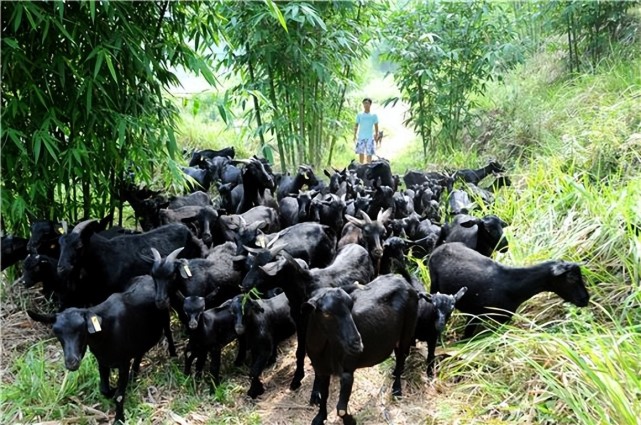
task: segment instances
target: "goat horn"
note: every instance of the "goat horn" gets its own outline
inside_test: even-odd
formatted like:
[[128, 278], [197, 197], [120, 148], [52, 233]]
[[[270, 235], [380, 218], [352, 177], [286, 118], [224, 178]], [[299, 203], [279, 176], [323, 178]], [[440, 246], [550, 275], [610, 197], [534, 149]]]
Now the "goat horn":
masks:
[[365, 225], [367, 223], [363, 220], [360, 220], [348, 214], [345, 214], [345, 219], [359, 227], [361, 227]]
[[258, 254], [262, 252], [264, 250], [262, 249], [249, 247], [245, 245], [242, 245], [245, 250], [249, 252], [254, 254]]
[[377, 217], [377, 221], [384, 223], [389, 219], [392, 213], [392, 209], [391, 207], [384, 211], [381, 209], [378, 214]]
[[287, 244], [283, 244], [278, 246], [272, 246], [270, 249], [269, 247], [269, 252], [274, 256], [286, 247]]
[[152, 247], [151, 250], [152, 253], [154, 258], [154, 262], [159, 262], [163, 259], [162, 258], [160, 254], [157, 249]]
[[361, 216], [365, 221], [368, 224], [372, 223], [372, 221], [368, 214], [365, 211], [361, 210], [360, 212]]
[[279, 238], [281, 235], [282, 234], [278, 233], [275, 238], [268, 243], [266, 247], [269, 248], [271, 248]]
[[180, 247], [173, 251], [167, 256], [167, 260], [168, 262], [173, 261], [175, 261], [177, 257], [181, 252], [184, 248], [185, 247]]

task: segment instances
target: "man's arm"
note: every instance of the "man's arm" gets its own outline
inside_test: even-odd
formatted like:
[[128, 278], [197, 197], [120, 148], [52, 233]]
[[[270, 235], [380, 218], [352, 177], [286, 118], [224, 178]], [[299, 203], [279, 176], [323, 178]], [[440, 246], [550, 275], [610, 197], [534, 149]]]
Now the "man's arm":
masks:
[[360, 124], [356, 123], [354, 129], [354, 134], [353, 138], [355, 141], [357, 137], [357, 133], [359, 125]]
[[379, 130], [378, 123], [375, 123], [375, 134], [374, 138], [377, 142], [379, 139]]

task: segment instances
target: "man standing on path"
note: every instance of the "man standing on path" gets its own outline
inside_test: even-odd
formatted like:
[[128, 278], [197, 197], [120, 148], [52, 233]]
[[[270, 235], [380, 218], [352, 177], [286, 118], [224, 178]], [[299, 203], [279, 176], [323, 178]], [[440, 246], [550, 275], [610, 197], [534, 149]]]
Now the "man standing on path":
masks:
[[379, 137], [378, 119], [377, 115], [370, 112], [370, 109], [372, 102], [370, 98], [365, 98], [362, 103], [364, 111], [356, 115], [356, 124], [354, 128], [354, 138], [356, 145], [355, 151], [359, 156], [359, 161], [362, 165], [366, 155], [366, 159], [365, 163], [370, 163], [373, 155], [375, 154], [375, 138]]

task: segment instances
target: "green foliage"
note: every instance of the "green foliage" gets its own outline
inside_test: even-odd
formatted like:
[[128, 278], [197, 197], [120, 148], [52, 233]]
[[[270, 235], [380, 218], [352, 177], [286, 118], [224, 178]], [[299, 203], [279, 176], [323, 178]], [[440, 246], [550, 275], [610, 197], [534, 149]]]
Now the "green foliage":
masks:
[[[474, 99], [470, 94], [482, 94], [486, 88], [486, 82], [494, 79], [498, 67], [506, 68], [505, 59], [513, 46], [509, 43], [513, 37], [510, 23], [500, 5], [487, 2], [440, 2], [424, 1], [407, 7], [415, 8], [411, 14], [403, 6], [392, 15], [384, 33], [387, 51], [383, 54], [384, 58], [395, 63], [394, 77], [405, 100], [410, 104], [410, 114], [408, 121], [421, 136], [425, 161], [429, 150], [433, 150], [438, 141], [452, 148], [456, 145], [461, 131], [470, 118], [469, 112], [474, 105]], [[388, 102], [394, 102], [398, 99], [392, 98]]]
[[640, 1], [609, 1], [599, 0], [595, 1], [577, 0], [557, 1], [550, 2], [543, 15], [552, 22], [555, 32], [567, 35], [568, 63], [570, 72], [577, 71], [586, 65], [596, 67], [600, 59], [610, 52], [613, 41], [619, 39], [626, 32], [622, 29], [627, 27], [625, 20], [627, 11], [632, 7], [638, 5]]
[[[287, 169], [288, 164], [307, 163], [319, 165], [325, 157], [331, 158], [344, 117], [345, 94], [354, 77], [354, 65], [368, 53], [368, 40], [375, 34], [382, 10], [381, 3], [347, 2], [279, 2], [277, 6], [283, 16], [286, 32], [282, 27], [266, 24], [270, 10], [255, 2], [224, 4], [220, 11], [228, 19], [225, 26], [226, 42], [219, 49], [223, 52], [217, 56], [219, 67], [236, 72], [241, 78], [241, 82], [231, 90], [232, 98], [247, 111], [244, 117], [245, 122], [254, 129], [254, 137], [260, 140], [260, 146], [269, 145], [277, 149], [282, 170]], [[251, 109], [246, 105], [248, 98], [252, 104]]]
[[116, 210], [117, 198], [114, 194], [127, 170], [132, 168], [138, 180], [149, 181], [160, 165], [169, 167], [168, 176], [180, 178], [174, 158], [178, 149], [174, 132], [177, 109], [163, 95], [163, 89], [178, 82], [170, 67], [182, 66], [193, 70], [214, 83], [213, 76], [200, 56], [187, 43], [197, 30], [191, 27], [192, 17], [201, 13], [209, 17], [208, 8], [199, 3], [65, 2], [50, 2], [6, 2], [2, 4], [2, 167], [5, 171], [2, 176], [2, 215], [6, 226], [15, 231], [23, 231], [27, 225], [26, 216], [75, 221], [81, 217], [103, 216]]

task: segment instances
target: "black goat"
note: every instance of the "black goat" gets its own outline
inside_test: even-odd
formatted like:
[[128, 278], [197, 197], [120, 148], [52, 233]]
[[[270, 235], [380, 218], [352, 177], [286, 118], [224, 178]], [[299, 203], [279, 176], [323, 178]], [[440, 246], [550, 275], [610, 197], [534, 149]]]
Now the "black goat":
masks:
[[[190, 192], [203, 191], [207, 192], [209, 189], [215, 177], [212, 171], [209, 167], [204, 169], [200, 168], [192, 167], [181, 167], [183, 173], [191, 178], [191, 179], [187, 179], [187, 186]], [[195, 183], [191, 180], [192, 178]]]
[[468, 214], [473, 206], [472, 202], [470, 200], [468, 195], [465, 191], [456, 189], [450, 192], [448, 201], [449, 209], [450, 214], [454, 215], [463, 214]]
[[158, 308], [165, 309], [169, 307], [170, 303], [183, 319], [182, 310], [182, 302], [177, 296], [177, 292], [181, 292], [185, 296], [211, 296], [208, 305], [214, 307], [240, 293], [239, 285], [241, 281], [241, 274], [233, 268], [232, 258], [235, 248], [232, 244], [228, 244], [222, 252], [218, 252], [215, 259], [176, 259], [182, 250], [178, 248], [163, 259], [161, 255], [155, 248], [151, 248], [154, 259], [151, 271], [156, 290], [156, 304]]
[[447, 243], [436, 249], [429, 260], [429, 268], [431, 280], [431, 293], [441, 292], [450, 294], [455, 293], [465, 285], [469, 290], [456, 304], [456, 309], [475, 316], [468, 320], [465, 330], [465, 338], [473, 335], [481, 315], [490, 317], [500, 323], [507, 323], [521, 304], [540, 292], [549, 291], [556, 293], [563, 299], [580, 307], [586, 306], [589, 301], [589, 295], [584, 284], [579, 265], [562, 261], [548, 261], [527, 267], [508, 267], [492, 260], [461, 243]]
[[314, 386], [320, 390], [320, 410], [313, 420], [312, 425], [322, 425], [327, 417], [327, 404], [331, 375], [339, 375], [341, 381], [337, 412], [345, 424], [355, 424], [355, 420], [348, 412], [348, 404], [352, 388], [354, 371], [359, 368], [370, 367], [383, 362], [394, 351], [396, 359], [396, 366], [393, 372], [394, 380], [392, 387], [393, 395], [400, 396], [402, 392], [400, 379], [404, 369], [404, 364], [414, 337], [417, 313], [418, 295], [406, 280], [397, 275], [386, 275], [377, 278], [364, 287], [355, 289], [349, 295], [341, 288], [322, 288], [302, 306], [308, 320], [306, 343], [306, 350], [314, 368], [315, 376]]
[[94, 304], [103, 301], [112, 293], [122, 291], [130, 278], [149, 273], [152, 258], [149, 247], [155, 246], [161, 254], [167, 255], [178, 247], [186, 247], [182, 254], [186, 257], [200, 257], [205, 253], [203, 243], [194, 237], [187, 227], [181, 224], [170, 224], [139, 235], [126, 235], [108, 239], [95, 232], [101, 227], [97, 220], [87, 220], [76, 225], [72, 232], [60, 238], [61, 252], [58, 264], [58, 273], [62, 279], [66, 280], [70, 291], [78, 293], [78, 297], [88, 304]]
[[490, 174], [495, 173], [500, 173], [505, 172], [505, 168], [499, 163], [495, 161], [490, 161], [487, 165], [476, 170], [472, 169], [457, 170], [453, 175], [453, 178], [461, 180], [467, 183], [471, 183], [476, 185], [483, 179]]
[[247, 393], [251, 398], [255, 398], [264, 393], [265, 390], [260, 378], [265, 367], [275, 362], [277, 354], [277, 348], [280, 343], [294, 334], [296, 330], [295, 324], [290, 314], [290, 306], [286, 294], [282, 293], [272, 298], [261, 300], [252, 300], [245, 295], [239, 295], [231, 300], [231, 311], [235, 318], [235, 329], [238, 336], [246, 339], [247, 347], [251, 352], [252, 360], [249, 376], [251, 380], [250, 387]]
[[218, 218], [218, 213], [212, 206], [187, 206], [174, 209], [161, 209], [159, 213], [162, 224], [176, 223], [180, 222], [191, 227], [196, 237], [200, 238], [207, 247], [212, 245], [213, 239], [212, 232], [216, 229]]
[[232, 147], [227, 147], [223, 149], [219, 150], [215, 150], [207, 149], [202, 150], [193, 152], [189, 164], [190, 167], [194, 167], [199, 165], [205, 158], [210, 160], [216, 157], [227, 157], [231, 159], [235, 158], [235, 149], [232, 145]]
[[28, 239], [10, 235], [8, 236], [2, 236], [0, 260], [1, 269], [3, 270], [10, 266], [15, 264], [22, 260], [24, 260], [27, 255], [27, 249]]
[[42, 254], [31, 253], [24, 259], [23, 266], [23, 272], [20, 279], [26, 288], [30, 288], [42, 282], [42, 294], [47, 298], [54, 297], [59, 303], [60, 307], [69, 306], [73, 305], [73, 301], [63, 299], [67, 293], [64, 283], [58, 276], [56, 270], [58, 259]]
[[324, 268], [307, 269], [306, 264], [303, 260], [295, 259], [286, 251], [282, 251], [276, 261], [269, 262], [260, 267], [256, 273], [247, 275], [243, 281], [243, 289], [247, 291], [256, 287], [261, 293], [280, 286], [287, 296], [291, 310], [291, 315], [296, 324], [298, 343], [296, 354], [297, 364], [290, 388], [295, 390], [299, 387], [304, 374], [305, 340], [306, 327], [300, 312], [301, 304], [309, 298], [311, 293], [315, 290], [322, 287], [343, 286], [358, 282], [362, 284], [369, 282], [374, 275], [374, 271], [368, 253], [362, 246], [355, 244], [350, 244], [341, 249], [332, 263]]
[[411, 279], [412, 285], [419, 294], [417, 321], [415, 332], [415, 340], [424, 341], [427, 343], [428, 351], [426, 362], [426, 366], [427, 375], [430, 379], [434, 374], [435, 352], [437, 342], [439, 337], [443, 331], [455, 307], [456, 302], [460, 300], [467, 290], [467, 287], [461, 287], [455, 295], [437, 293], [433, 294], [426, 294], [424, 286], [414, 279]]
[[264, 248], [254, 248], [243, 245], [244, 251], [238, 253], [233, 266], [239, 269], [247, 271], [246, 279], [252, 279], [252, 275], [258, 272], [258, 268], [273, 260], [277, 252], [286, 247], [288, 252], [294, 257], [302, 259], [312, 267], [323, 267], [327, 265], [334, 259], [336, 240], [329, 227], [315, 223], [307, 222], [289, 227], [272, 236]]
[[235, 317], [231, 310], [231, 299], [217, 307], [205, 310], [206, 301], [204, 297], [195, 296], [183, 297], [179, 292], [179, 298], [182, 298], [183, 306], [183, 311], [187, 319], [187, 325], [189, 337], [189, 341], [185, 349], [185, 363], [184, 374], [190, 375], [192, 362], [196, 357], [196, 373], [202, 372], [208, 352], [211, 358], [210, 371], [216, 385], [220, 383], [221, 352], [223, 348], [235, 340], [238, 340], [238, 350], [235, 362], [235, 366], [240, 366], [244, 360], [245, 352], [245, 338], [239, 338], [235, 330]]
[[378, 273], [383, 252], [383, 247], [381, 241], [386, 235], [386, 230], [385, 226], [392, 214], [391, 208], [385, 211], [379, 211], [377, 218], [374, 222], [366, 213], [361, 211], [362, 220], [357, 219], [349, 215], [344, 216], [350, 222], [345, 225], [338, 244], [339, 249], [349, 243], [358, 243], [367, 249], [375, 266]]
[[294, 178], [288, 175], [283, 175], [276, 191], [276, 196], [279, 201], [285, 197], [293, 193], [298, 193], [304, 185], [307, 185], [309, 189], [318, 184], [318, 180], [315, 175], [312, 168], [306, 165], [300, 165]]
[[[43, 315], [28, 311], [29, 316], [36, 321], [53, 324], [53, 331], [63, 347], [65, 367], [72, 371], [78, 370], [81, 361], [88, 347], [97, 360], [100, 377], [100, 393], [107, 397], [113, 397], [117, 403], [114, 424], [124, 422], [124, 396], [129, 379], [130, 369], [133, 377], [137, 375], [143, 355], [158, 343], [164, 331], [168, 339], [170, 354], [175, 357], [175, 350], [169, 327], [169, 311], [157, 309], [154, 302], [154, 288], [152, 280], [149, 276], [141, 276], [132, 280], [130, 287], [127, 291], [111, 295], [107, 300], [91, 308], [69, 308], [56, 315]], [[118, 369], [118, 385], [115, 391], [109, 385], [110, 369]]]
[[236, 162], [245, 164], [242, 174], [242, 180], [243, 192], [242, 197], [236, 211], [237, 214], [242, 214], [251, 208], [260, 204], [260, 198], [264, 196], [265, 189], [274, 190], [274, 183], [272, 175], [266, 171], [265, 165], [258, 159], [252, 158], [250, 159]]
[[486, 256], [490, 257], [494, 251], [503, 252], [507, 251], [508, 247], [508, 242], [503, 233], [503, 228], [509, 225], [495, 215], [489, 215], [482, 218], [478, 218], [467, 215], [461, 214], [454, 217], [453, 223], [447, 223], [442, 226], [437, 246], [444, 242], [460, 242]]
[[154, 191], [144, 187], [137, 187], [131, 184], [127, 184], [120, 188], [118, 192], [118, 196], [121, 201], [129, 203], [134, 211], [136, 220], [140, 225], [143, 231], [147, 231], [160, 226], [160, 220], [158, 213], [161, 208], [167, 208], [169, 203], [168, 198], [160, 191]]
[[190, 194], [174, 198], [168, 203], [167, 208], [170, 209], [178, 209], [182, 207], [189, 206], [201, 206], [203, 207], [212, 205], [211, 198], [209, 194], [205, 192], [201, 191], [197, 191]]

